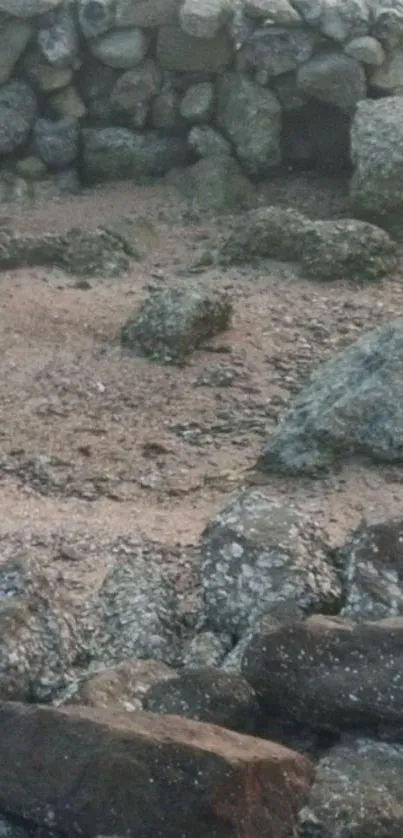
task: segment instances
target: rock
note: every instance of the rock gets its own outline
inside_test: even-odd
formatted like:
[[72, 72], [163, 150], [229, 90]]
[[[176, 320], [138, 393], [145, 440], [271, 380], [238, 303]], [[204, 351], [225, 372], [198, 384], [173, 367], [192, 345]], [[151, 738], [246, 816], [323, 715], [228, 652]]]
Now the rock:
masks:
[[[81, 192], [82, 186], [76, 169], [71, 167], [48, 175], [47, 177], [35, 183], [34, 192], [35, 201], [43, 201], [63, 198], [67, 196], [76, 195]], [[128, 266], [128, 261], [125, 254], [115, 255], [113, 259], [109, 251], [108, 258], [105, 263], [105, 271], [102, 263], [97, 266], [93, 257], [88, 252], [88, 256], [90, 263], [95, 268], [99, 276], [111, 276], [118, 275], [126, 270]], [[64, 270], [69, 270], [74, 273], [74, 258], [64, 266]], [[77, 267], [85, 272], [85, 259]], [[96, 235], [92, 240], [92, 246], [97, 239]], [[87, 242], [87, 246], [91, 249], [91, 245]], [[102, 248], [101, 250], [100, 259], [102, 256]]]
[[113, 122], [113, 110], [111, 102], [112, 94], [120, 74], [118, 71], [101, 63], [92, 56], [88, 54], [78, 79], [78, 91], [82, 98], [87, 109], [89, 117], [97, 123], [101, 125]]
[[184, 671], [168, 680], [153, 684], [145, 695], [143, 704], [144, 709], [158, 714], [183, 716], [189, 719], [213, 724], [246, 734], [253, 735], [258, 731], [261, 720], [261, 713], [252, 689], [242, 676], [210, 667], [201, 668]]
[[1, 87], [0, 92], [0, 154], [6, 154], [14, 151], [25, 143], [28, 139], [34, 124], [37, 113], [37, 103], [36, 98], [30, 87], [23, 82], [13, 81]]
[[216, 157], [222, 155], [231, 156], [231, 147], [228, 141], [217, 131], [209, 125], [203, 126], [194, 126], [190, 131], [188, 137], [188, 143], [191, 149], [195, 151], [198, 156], [202, 158], [209, 157]]
[[180, 114], [186, 120], [193, 123], [208, 122], [212, 115], [215, 99], [215, 93], [213, 85], [208, 82], [204, 82], [197, 85], [190, 86], [185, 93], [180, 104]]
[[50, 582], [28, 561], [10, 556], [4, 559], [0, 568], [0, 698], [16, 701], [48, 701], [68, 680], [68, 673], [80, 648], [75, 618]]
[[398, 838], [403, 829], [403, 806], [401, 788], [401, 779], [403, 768], [403, 746], [395, 743], [389, 744], [362, 738], [355, 739], [349, 738], [346, 742], [332, 748], [329, 754], [319, 760], [316, 770], [316, 779], [306, 804], [300, 812], [298, 833], [309, 838], [325, 838], [329, 835], [345, 834], [360, 838]]
[[164, 137], [152, 132], [146, 132], [141, 134], [122, 128], [109, 127], [101, 129], [86, 129], [82, 132], [83, 142], [83, 152], [82, 156], [83, 170], [83, 176], [86, 182], [93, 183], [112, 180], [150, 176], [161, 176], [177, 165], [186, 164], [188, 156], [186, 140], [181, 137]]
[[47, 168], [42, 159], [34, 155], [30, 155], [22, 158], [16, 162], [16, 171], [21, 177], [31, 181], [40, 180], [47, 174]]
[[384, 50], [380, 42], [373, 37], [368, 35], [354, 38], [345, 45], [344, 50], [345, 53], [352, 58], [368, 66], [380, 67], [384, 63], [386, 58]]
[[232, 49], [230, 40], [226, 29], [221, 29], [214, 38], [195, 38], [185, 33], [178, 25], [161, 26], [158, 32], [157, 41], [157, 59], [162, 69], [185, 72], [194, 72], [201, 71], [207, 73], [221, 73], [228, 67], [232, 59]]
[[10, 269], [28, 266], [48, 266], [57, 267], [79, 276], [115, 276], [124, 273], [130, 265], [129, 257], [120, 239], [99, 228], [91, 231], [72, 229], [63, 234], [50, 233], [39, 235], [14, 234], [10, 231], [3, 229], [0, 234], [0, 269]]
[[134, 658], [126, 660], [119, 664], [88, 675], [77, 684], [77, 689], [69, 699], [68, 704], [78, 704], [98, 708], [107, 708], [129, 712], [142, 709], [143, 699], [150, 688], [161, 680], [171, 679], [175, 675], [175, 671], [160, 661], [144, 660]]
[[304, 757], [281, 746], [185, 719], [142, 713], [115, 713], [102, 709], [41, 707], [4, 703], [0, 707], [0, 736], [2, 743], [2, 759], [0, 765], [0, 800], [9, 814], [21, 815], [40, 826], [49, 824], [49, 811], [52, 815], [51, 829], [68, 834], [123, 836], [135, 829], [137, 837], [190, 835], [200, 838], [209, 834], [219, 838], [235, 838], [242, 828], [243, 838], [265, 835], [269, 838], [289, 838], [294, 828], [297, 814], [313, 781], [313, 766]]
[[350, 203], [353, 210], [357, 215], [374, 221], [378, 220], [383, 224], [391, 222], [399, 227], [402, 216], [403, 204], [403, 193], [400, 186], [403, 175], [403, 97], [388, 97], [384, 99], [368, 100], [359, 103], [352, 125], [351, 138], [351, 152], [354, 170], [350, 185]]
[[296, 615], [306, 612], [320, 611], [334, 613], [341, 604], [341, 582], [332, 561], [330, 551], [323, 534], [315, 524], [296, 507], [283, 505], [270, 500], [260, 491], [246, 490], [234, 495], [208, 523], [202, 534], [201, 549], [200, 579], [208, 624], [217, 631], [226, 631], [238, 639], [261, 618], [266, 614], [275, 616], [282, 611]]
[[30, 181], [10, 170], [6, 169], [0, 173], [0, 204], [12, 204], [25, 209], [31, 209], [34, 202], [35, 195], [33, 185]]
[[[289, 162], [292, 166], [302, 164], [325, 174], [340, 174], [351, 170], [350, 147], [350, 136], [351, 120], [350, 116], [334, 106], [313, 102], [300, 106], [295, 110], [288, 109], [283, 115], [282, 144], [282, 154], [284, 163]], [[281, 100], [281, 89], [276, 91]]]
[[403, 370], [403, 319], [398, 319], [366, 334], [318, 368], [285, 415], [266, 445], [258, 464], [263, 470], [294, 474], [320, 475], [336, 463], [340, 463], [355, 455], [364, 456], [376, 462], [401, 462], [403, 447], [403, 394], [402, 390]]
[[345, 592], [342, 615], [357, 620], [376, 620], [388, 617], [403, 616], [403, 588], [401, 582], [403, 566], [403, 520], [398, 518], [381, 518], [373, 520], [363, 520], [357, 528], [349, 533], [344, 543], [337, 553], [337, 563], [343, 570]]
[[293, 26], [301, 23], [301, 17], [288, 0], [260, 0], [245, 0], [245, 14], [254, 19], [263, 19], [274, 25], [285, 26]]
[[381, 43], [387, 53], [388, 53], [401, 46], [401, 42], [403, 33], [403, 4], [395, 1], [392, 8], [389, 0], [377, 2], [377, 0], [371, 0], [371, 5], [372, 21], [371, 32]]
[[90, 48], [93, 55], [98, 59], [112, 68], [124, 70], [133, 68], [142, 62], [148, 50], [150, 43], [150, 38], [148, 34], [139, 28], [130, 28], [123, 30], [115, 31], [106, 34], [98, 38], [90, 43]]
[[297, 81], [298, 89], [308, 97], [336, 106], [342, 111], [348, 113], [353, 113], [360, 100], [365, 99], [366, 93], [366, 80], [363, 68], [357, 61], [345, 54], [334, 51], [328, 51], [314, 56], [297, 70]]
[[116, 0], [115, 24], [119, 28], [124, 28], [132, 26], [140, 27], [146, 29], [156, 29], [167, 24], [176, 23], [178, 18], [179, 10], [183, 0]]
[[34, 131], [34, 139], [36, 148], [40, 156], [51, 170], [58, 170], [66, 168], [75, 161], [78, 155], [80, 130], [78, 121], [70, 117], [65, 117], [57, 121], [53, 121], [46, 119], [38, 119], [35, 124]]
[[179, 17], [181, 26], [184, 32], [193, 37], [209, 39], [215, 37], [221, 28], [227, 23], [232, 11], [232, 5], [231, 0], [186, 0], [180, 8]]
[[63, 0], [0, 0], [0, 12], [6, 13], [17, 18], [28, 18], [35, 17], [53, 10], [60, 6]]
[[254, 72], [260, 84], [265, 84], [274, 77], [293, 71], [310, 58], [317, 39], [316, 31], [301, 27], [287, 27], [271, 26], [266, 28], [256, 30], [245, 42], [239, 51], [237, 58], [237, 69], [241, 72]]
[[316, 26], [320, 23], [323, 11], [323, 0], [292, 0], [293, 7], [308, 25]]
[[115, 25], [116, 7], [116, 0], [78, 0], [78, 17], [81, 30], [86, 38], [95, 38], [112, 29]]
[[48, 101], [51, 110], [59, 117], [68, 117], [74, 120], [78, 120], [86, 115], [87, 109], [77, 89], [72, 84], [50, 95]]
[[268, 173], [270, 169], [280, 163], [281, 155], [280, 147], [281, 129], [281, 106], [273, 93], [245, 77], [234, 73], [225, 74], [219, 85], [219, 97], [217, 119], [218, 126], [231, 142], [241, 163], [249, 175], [258, 177]]
[[320, 28], [323, 35], [328, 38], [343, 43], [350, 38], [367, 35], [370, 27], [370, 17], [368, 5], [366, 0], [343, 0], [343, 4], [336, 0], [324, 0]]
[[312, 224], [307, 218], [294, 210], [289, 209], [285, 210], [277, 207], [267, 207], [251, 210], [236, 220], [230, 232], [224, 239], [219, 249], [219, 262], [224, 265], [239, 264], [250, 262], [254, 263], [260, 259], [271, 258], [287, 261], [298, 261], [301, 257], [304, 240], [307, 233], [311, 228]]
[[33, 34], [34, 30], [32, 24], [28, 21], [24, 21], [11, 18], [3, 22], [0, 28], [0, 86], [8, 81], [19, 59], [24, 52]]
[[80, 62], [79, 54], [80, 48], [80, 42], [73, 10], [71, 6], [62, 5], [53, 17], [53, 21], [50, 25], [39, 30], [37, 38], [37, 42], [44, 59], [53, 66], [59, 69], [69, 68], [78, 69]]
[[303, 243], [301, 257], [302, 272], [308, 277], [324, 281], [343, 279], [358, 283], [379, 280], [396, 270], [398, 263], [398, 250], [396, 244], [385, 231], [371, 224], [354, 219], [335, 220], [314, 222], [306, 233]]
[[385, 94], [399, 96], [403, 96], [403, 49], [395, 51], [385, 59], [382, 65], [377, 68], [370, 78], [370, 82], [373, 88]]
[[237, 208], [241, 208], [251, 200], [255, 191], [253, 186], [244, 175], [237, 162], [230, 155], [222, 155], [205, 157], [180, 172], [178, 177], [172, 172], [173, 177], [169, 181], [191, 201], [194, 208], [202, 213], [217, 214], [232, 212]]
[[117, 81], [111, 96], [111, 103], [114, 110], [123, 113], [129, 114], [135, 111], [137, 106], [150, 101], [159, 92], [162, 82], [162, 77], [160, 69], [154, 61], [150, 58], [145, 60], [141, 65], [122, 74]]
[[93, 660], [101, 662], [103, 666], [110, 666], [129, 658], [148, 658], [174, 665], [178, 662], [179, 652], [177, 601], [173, 586], [156, 565], [151, 565], [140, 553], [128, 556], [116, 562], [108, 572], [100, 589], [85, 616], [85, 623], [90, 634], [90, 642]]
[[174, 133], [178, 131], [182, 122], [179, 111], [180, 103], [180, 98], [179, 94], [174, 88], [170, 80], [164, 81], [160, 92], [151, 102], [151, 120], [153, 128], [170, 133]]
[[140, 355], [162, 363], [183, 364], [202, 342], [229, 328], [232, 314], [232, 305], [226, 294], [210, 292], [202, 286], [189, 284], [182, 288], [171, 288], [158, 293], [146, 299], [137, 312], [125, 324], [121, 330], [121, 341], [123, 346]]
[[380, 621], [355, 624], [346, 618], [317, 615], [282, 627], [277, 630], [257, 633], [246, 649], [242, 666], [243, 675], [252, 686], [263, 709], [286, 720], [308, 725], [312, 728], [337, 731], [363, 729], [375, 733], [381, 728], [392, 731], [395, 737], [400, 738], [403, 732], [403, 718], [402, 701], [403, 684], [400, 676], [403, 651], [403, 619], [399, 617]]
[[232, 646], [232, 641], [229, 635], [222, 634], [218, 635], [208, 629], [197, 634], [186, 643], [184, 645], [182, 660], [183, 666], [188, 669], [206, 666], [214, 667], [219, 665], [224, 659]]
[[23, 60], [23, 67], [24, 75], [36, 91], [47, 93], [63, 88], [70, 84], [73, 78], [73, 71], [71, 67], [60, 67], [50, 64], [43, 56], [38, 47], [33, 47], [25, 56]]

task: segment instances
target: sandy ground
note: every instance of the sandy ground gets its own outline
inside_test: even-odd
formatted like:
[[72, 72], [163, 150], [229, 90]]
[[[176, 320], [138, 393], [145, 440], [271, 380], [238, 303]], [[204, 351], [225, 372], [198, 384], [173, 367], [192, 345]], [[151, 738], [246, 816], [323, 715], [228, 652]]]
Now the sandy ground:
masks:
[[[300, 279], [290, 267], [267, 262], [256, 269], [207, 270], [196, 279], [207, 286], [226, 289], [234, 299], [233, 329], [196, 354], [185, 369], [163, 367], [122, 354], [117, 338], [118, 328], [152, 289], [195, 281], [188, 269], [229, 221], [214, 225], [193, 218], [168, 186], [141, 187], [119, 185], [102, 188], [62, 202], [54, 202], [2, 218], [19, 230], [34, 231], [89, 226], [129, 212], [137, 216], [142, 257], [122, 280], [91, 279], [85, 284], [63, 273], [38, 269], [2, 273], [0, 332], [0, 543], [3, 556], [28, 551], [75, 596], [88, 597], [119, 550], [147, 543], [156, 560], [166, 562], [171, 575], [190, 586], [197, 573], [197, 556], [194, 547], [209, 516], [238, 486], [260, 482], [251, 470], [265, 440], [294, 395], [317, 365], [369, 329], [403, 313], [402, 275], [392, 276], [382, 284], [358, 288], [343, 282], [325, 285]], [[402, 469], [349, 465], [337, 474], [321, 481], [269, 478], [261, 488], [271, 496], [296, 502], [325, 527], [333, 543], [339, 543], [363, 515], [391, 514], [402, 510]], [[295, 207], [317, 218], [347, 214], [346, 185], [335, 181], [292, 176], [262, 188], [259, 201]], [[218, 367], [224, 368], [232, 386], [209, 386], [203, 382]]]

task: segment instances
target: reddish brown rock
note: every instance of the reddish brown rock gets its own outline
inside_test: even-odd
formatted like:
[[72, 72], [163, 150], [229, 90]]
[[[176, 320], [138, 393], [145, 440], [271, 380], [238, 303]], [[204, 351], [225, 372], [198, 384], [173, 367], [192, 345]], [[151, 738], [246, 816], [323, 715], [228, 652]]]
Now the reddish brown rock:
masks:
[[277, 744], [234, 733], [212, 725], [203, 724], [173, 716], [160, 716], [143, 712], [123, 713], [80, 707], [59, 708], [0, 702], [0, 809], [67, 833], [70, 837], [98, 835], [134, 835], [138, 838], [207, 838], [290, 838], [294, 833], [296, 814], [305, 800], [313, 779], [313, 767], [304, 757]]

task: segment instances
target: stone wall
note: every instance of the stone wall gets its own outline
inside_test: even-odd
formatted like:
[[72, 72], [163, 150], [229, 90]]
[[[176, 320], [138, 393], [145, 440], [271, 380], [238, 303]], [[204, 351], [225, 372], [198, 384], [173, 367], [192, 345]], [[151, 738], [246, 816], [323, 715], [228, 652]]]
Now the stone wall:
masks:
[[358, 100], [400, 93], [403, 88], [403, 0], [0, 0], [0, 122], [1, 198], [23, 194], [28, 182], [53, 184], [58, 190], [74, 189], [78, 182], [91, 183], [114, 179], [160, 175], [205, 157], [236, 157], [244, 173], [251, 179], [266, 177], [281, 165], [337, 170], [349, 164], [349, 136], [351, 120]]

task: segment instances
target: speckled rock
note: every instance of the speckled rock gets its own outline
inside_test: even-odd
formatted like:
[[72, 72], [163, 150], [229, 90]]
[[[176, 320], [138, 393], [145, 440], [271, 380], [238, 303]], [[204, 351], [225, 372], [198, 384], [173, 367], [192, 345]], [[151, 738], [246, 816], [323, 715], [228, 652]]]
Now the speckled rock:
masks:
[[189, 199], [193, 208], [200, 212], [216, 215], [223, 213], [233, 212], [237, 209], [242, 209], [252, 200], [255, 193], [255, 187], [246, 177], [235, 159], [226, 154], [205, 157], [185, 169], [172, 172], [169, 178], [169, 182], [177, 187], [182, 194]]
[[82, 175], [85, 181], [90, 184], [104, 181], [155, 176], [162, 176], [172, 168], [186, 163], [188, 159], [188, 149], [185, 137], [178, 137], [162, 136], [156, 132], [147, 131], [142, 133], [123, 128], [111, 127], [101, 129], [88, 128], [83, 130], [82, 135], [83, 140]]
[[211, 626], [220, 631], [227, 631], [238, 638], [266, 613], [274, 615], [286, 605], [295, 608], [296, 612], [335, 611], [341, 603], [341, 582], [332, 563], [329, 548], [319, 527], [294, 507], [269, 500], [262, 492], [247, 490], [233, 496], [211, 519], [202, 533], [200, 578], [207, 617]]
[[153, 685], [145, 695], [143, 705], [144, 709], [156, 713], [183, 716], [187, 718], [217, 725], [250, 735], [255, 734], [261, 721], [261, 713], [252, 689], [242, 676], [210, 667], [204, 667], [185, 671], [170, 679]]
[[184, 643], [182, 659], [183, 666], [189, 669], [205, 666], [213, 667], [219, 665], [224, 659], [232, 646], [232, 641], [230, 636], [223, 633], [219, 635], [209, 630], [205, 630], [199, 632], [187, 642]]
[[345, 595], [342, 615], [358, 620], [375, 620], [387, 617], [403, 616], [403, 520], [398, 517], [363, 520], [358, 527], [350, 532], [337, 554], [338, 562], [343, 569], [345, 584]]
[[124, 661], [116, 666], [102, 669], [91, 673], [77, 683], [74, 691], [69, 693], [66, 703], [128, 711], [142, 710], [143, 699], [150, 687], [161, 680], [165, 680], [174, 676], [176, 672], [161, 661], [135, 659], [133, 658]]
[[0, 29], [0, 85], [3, 85], [10, 77], [20, 57], [23, 53], [34, 32], [31, 22], [18, 20], [12, 18], [3, 22]]
[[180, 647], [178, 632], [177, 600], [173, 587], [157, 565], [153, 565], [139, 551], [116, 561], [107, 574], [99, 591], [83, 618], [84, 624], [87, 628], [93, 661], [97, 661], [106, 666], [110, 666], [132, 657], [152, 659], [174, 665], [179, 661]]
[[368, 35], [371, 24], [369, 6], [367, 0], [344, 0], [340, 2], [333, 0], [324, 0], [320, 24], [320, 30], [324, 36], [337, 42], [343, 43], [349, 38]]
[[53, 10], [60, 6], [63, 0], [0, 0], [0, 12], [4, 12], [19, 18], [29, 18], [37, 16]]
[[69, 67], [77, 70], [80, 65], [80, 39], [73, 6], [62, 4], [52, 16], [48, 24], [43, 26], [39, 31], [37, 37], [37, 42], [40, 50], [45, 60], [54, 67], [59, 69]]
[[322, 102], [336, 106], [342, 111], [349, 114], [353, 114], [358, 102], [366, 97], [366, 79], [364, 70], [359, 62], [345, 54], [337, 51], [332, 52], [328, 51], [315, 55], [297, 70], [297, 85], [299, 90], [307, 96]]
[[237, 55], [237, 69], [241, 72], [253, 72], [260, 83], [265, 85], [270, 80], [285, 73], [294, 71], [311, 57], [316, 42], [318, 37], [315, 31], [302, 26], [267, 26], [267, 27], [255, 30], [243, 44]]
[[79, 141], [80, 129], [78, 120], [68, 116], [58, 120], [38, 119], [35, 124], [34, 131], [34, 135], [35, 149], [46, 164], [51, 170], [58, 170], [67, 168], [77, 159], [79, 147]]
[[150, 36], [145, 32], [138, 28], [128, 28], [130, 29], [119, 30], [108, 33], [91, 42], [90, 47], [92, 54], [101, 61], [111, 67], [117, 69], [127, 70], [141, 63], [147, 52], [150, 42]]
[[221, 134], [209, 125], [193, 126], [188, 135], [188, 141], [189, 145], [196, 153], [200, 157], [218, 156], [222, 154], [227, 156], [231, 156], [231, 145]]
[[298, 833], [306, 838], [326, 838], [330, 835], [340, 835], [359, 838], [398, 838], [403, 829], [403, 796], [402, 792], [403, 748], [402, 744], [379, 742], [369, 739], [351, 739], [332, 748], [329, 754], [321, 758], [316, 767], [316, 778], [306, 804], [299, 814]]
[[163, 363], [183, 363], [202, 342], [227, 329], [231, 322], [232, 305], [227, 295], [211, 292], [196, 284], [189, 284], [183, 288], [171, 288], [147, 298], [136, 314], [128, 320], [121, 330], [121, 341], [124, 346], [138, 354]]
[[180, 106], [180, 114], [186, 120], [193, 123], [208, 122], [212, 115], [214, 107], [215, 93], [213, 85], [208, 82], [203, 82], [199, 84], [190, 86], [186, 91], [182, 99]]
[[219, 262], [224, 265], [253, 262], [266, 258], [273, 258], [288, 261], [296, 261], [300, 259], [306, 234], [312, 228], [312, 222], [297, 211], [289, 209], [285, 210], [277, 207], [267, 207], [249, 211], [238, 218], [229, 234], [225, 236], [219, 247]]
[[189, 35], [199, 38], [213, 38], [228, 21], [232, 11], [232, 0], [185, 0], [180, 9], [179, 16], [182, 29]]
[[376, 462], [401, 462], [403, 453], [403, 319], [396, 319], [366, 334], [318, 368], [285, 415], [266, 444], [258, 464], [263, 470], [295, 474], [320, 475], [333, 466], [359, 454]]
[[396, 244], [385, 231], [371, 224], [354, 219], [335, 220], [315, 222], [305, 234], [301, 251], [301, 266], [303, 274], [314, 279], [327, 281], [343, 279], [359, 283], [370, 281], [376, 281], [388, 276], [396, 270], [398, 265], [398, 249]]
[[14, 151], [25, 143], [28, 139], [37, 115], [37, 100], [31, 88], [23, 82], [17, 81], [12, 81], [0, 88], [0, 154], [6, 154]]
[[158, 32], [157, 43], [157, 59], [162, 69], [184, 72], [195, 72], [200, 71], [208, 73], [221, 73], [230, 65], [232, 58], [232, 46], [228, 33], [224, 27], [212, 38], [197, 38], [189, 35], [182, 30], [179, 25], [161, 26]]
[[376, 734], [380, 728], [391, 731], [399, 740], [403, 733], [403, 681], [401, 677], [403, 654], [403, 618], [399, 617], [379, 621], [356, 624], [346, 618], [317, 615], [284, 626], [274, 631], [258, 631], [247, 648], [243, 659], [242, 672], [255, 691], [261, 705], [282, 719], [309, 725], [313, 728], [337, 731], [363, 729]]

